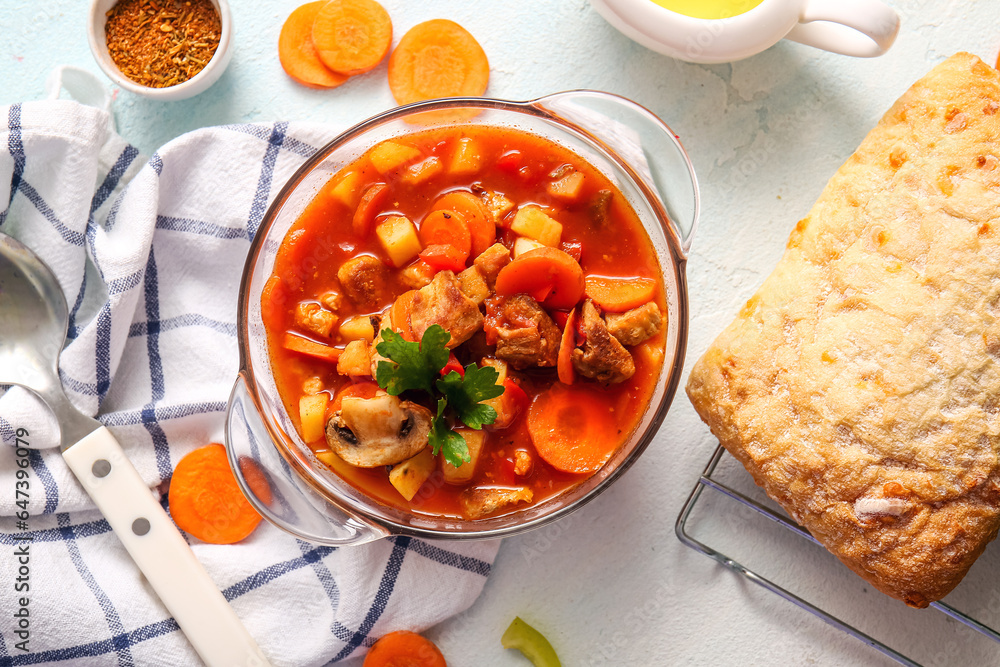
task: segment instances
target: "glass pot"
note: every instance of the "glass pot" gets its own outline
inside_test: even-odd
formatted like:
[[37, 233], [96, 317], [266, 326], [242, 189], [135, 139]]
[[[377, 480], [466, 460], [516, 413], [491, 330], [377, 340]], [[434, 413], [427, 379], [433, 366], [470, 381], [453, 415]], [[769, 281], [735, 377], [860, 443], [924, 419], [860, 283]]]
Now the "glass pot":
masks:
[[[663, 420], [679, 384], [687, 339], [688, 307], [684, 266], [699, 214], [698, 186], [692, 165], [674, 133], [651, 112], [624, 98], [596, 91], [570, 91], [523, 103], [477, 98], [454, 98], [413, 104], [381, 114], [350, 129], [321, 149], [296, 172], [271, 204], [254, 239], [244, 268], [239, 299], [238, 330], [241, 369], [230, 397], [226, 423], [226, 442], [230, 462], [244, 494], [267, 521], [303, 540], [328, 545], [351, 545], [399, 534], [435, 539], [486, 539], [516, 534], [549, 523], [583, 506], [620, 477], [646, 449]], [[396, 509], [363, 494], [318, 461], [299, 436], [281, 402], [271, 370], [260, 304], [263, 286], [272, 272], [278, 245], [309, 202], [332, 175], [382, 140], [454, 122], [440, 119], [441, 112], [462, 114], [462, 123], [515, 128], [542, 136], [570, 149], [608, 176], [635, 209], [655, 249], [662, 269], [668, 313], [664, 362], [650, 402], [634, 433], [596, 474], [560, 495], [502, 516], [472, 521]]]

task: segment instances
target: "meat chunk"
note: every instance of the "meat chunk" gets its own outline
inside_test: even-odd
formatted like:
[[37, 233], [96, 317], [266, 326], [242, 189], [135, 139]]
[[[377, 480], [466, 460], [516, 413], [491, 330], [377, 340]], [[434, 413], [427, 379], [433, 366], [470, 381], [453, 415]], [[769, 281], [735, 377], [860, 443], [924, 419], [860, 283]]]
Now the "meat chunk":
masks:
[[419, 340], [430, 326], [437, 324], [449, 332], [452, 336], [446, 347], [453, 348], [469, 339], [483, 325], [483, 317], [476, 302], [468, 298], [462, 291], [454, 273], [450, 270], [437, 273], [430, 284], [418, 290], [413, 300], [410, 316], [410, 323], [414, 336]]
[[562, 332], [551, 318], [532, 297], [525, 294], [517, 294], [509, 297], [493, 297], [487, 300], [487, 341], [496, 344], [496, 358], [506, 361], [515, 369], [524, 369], [532, 366], [551, 367], [556, 365]]
[[308, 301], [299, 303], [296, 308], [294, 321], [298, 327], [322, 337], [329, 337], [333, 327], [338, 319], [336, 314], [324, 308], [317, 303]]
[[478, 305], [482, 304], [486, 298], [490, 295], [491, 291], [480, 270], [475, 266], [471, 266], [460, 272], [457, 277], [461, 291]]
[[418, 260], [400, 271], [399, 276], [400, 282], [410, 289], [419, 289], [429, 284], [432, 280], [435, 272], [431, 267], [421, 260]]
[[485, 250], [474, 260], [473, 264], [479, 270], [490, 289], [494, 289], [497, 276], [501, 269], [511, 261], [510, 251], [501, 243], [496, 243]]
[[497, 192], [482, 190], [479, 194], [490, 213], [492, 220], [496, 225], [500, 225], [501, 221], [516, 207], [515, 203], [503, 194]]
[[582, 327], [586, 339], [582, 349], [574, 349], [571, 356], [574, 369], [582, 376], [610, 384], [625, 381], [635, 373], [635, 365], [631, 355], [616, 338], [611, 335], [596, 306], [589, 298], [583, 305]]
[[641, 306], [622, 313], [606, 313], [605, 318], [609, 333], [614, 337], [624, 346], [635, 346], [659, 332], [662, 324], [662, 315], [657, 305], [653, 302], [649, 302]]
[[460, 502], [464, 517], [471, 519], [478, 519], [494, 513], [503, 508], [522, 502], [530, 503], [533, 498], [533, 493], [529, 488], [523, 487], [506, 488], [486, 487], [475, 487], [465, 490], [460, 496]]
[[369, 345], [367, 341], [360, 339], [349, 342], [337, 361], [337, 371], [340, 375], [362, 377], [372, 377], [370, 370], [370, 363], [371, 353], [369, 349]]
[[514, 466], [514, 472], [516, 476], [523, 477], [529, 475], [533, 468], [533, 458], [528, 451], [519, 449], [515, 451], [514, 456], [515, 465]]
[[371, 256], [360, 256], [348, 260], [339, 268], [337, 276], [346, 295], [357, 305], [369, 307], [374, 307], [383, 303], [389, 298], [388, 286], [389, 268], [378, 259]]

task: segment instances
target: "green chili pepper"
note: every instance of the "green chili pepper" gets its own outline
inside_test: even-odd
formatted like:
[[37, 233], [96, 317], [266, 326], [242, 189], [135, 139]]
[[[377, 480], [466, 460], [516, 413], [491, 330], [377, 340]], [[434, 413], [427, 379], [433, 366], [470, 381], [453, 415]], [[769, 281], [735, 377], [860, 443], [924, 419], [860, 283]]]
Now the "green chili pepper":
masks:
[[538, 631], [517, 616], [504, 633], [501, 639], [502, 646], [507, 649], [517, 649], [537, 667], [561, 667], [561, 663], [555, 651], [549, 641]]

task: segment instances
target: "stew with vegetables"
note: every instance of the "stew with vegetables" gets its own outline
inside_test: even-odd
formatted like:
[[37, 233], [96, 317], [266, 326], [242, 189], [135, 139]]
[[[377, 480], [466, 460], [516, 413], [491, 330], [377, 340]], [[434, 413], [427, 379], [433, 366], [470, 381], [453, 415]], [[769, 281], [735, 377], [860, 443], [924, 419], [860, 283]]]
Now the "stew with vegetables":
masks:
[[664, 286], [656, 252], [629, 203], [602, 173], [575, 154], [543, 138], [517, 130], [485, 126], [466, 126], [422, 131], [384, 141], [331, 177], [283, 239], [261, 301], [273, 372], [286, 410], [317, 458], [359, 490], [388, 505], [430, 515], [477, 519], [509, 513], [565, 492], [599, 470], [634, 431], [649, 403], [663, 363], [666, 320]]

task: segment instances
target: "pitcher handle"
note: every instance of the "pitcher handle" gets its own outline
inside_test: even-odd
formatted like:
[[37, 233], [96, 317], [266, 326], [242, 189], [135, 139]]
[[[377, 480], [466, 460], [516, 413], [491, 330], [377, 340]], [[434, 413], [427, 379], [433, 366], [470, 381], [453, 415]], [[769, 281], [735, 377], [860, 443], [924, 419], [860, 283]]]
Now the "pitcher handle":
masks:
[[245, 376], [241, 373], [232, 390], [227, 411], [225, 434], [229, 461], [241, 489], [248, 500], [264, 518], [294, 536], [309, 542], [333, 546], [347, 546], [363, 544], [389, 535], [387, 530], [345, 512], [330, 503], [300, 480], [273, 444], [262, 418], [251, 396]]
[[690, 160], [677, 135], [659, 118], [647, 109], [625, 98], [605, 92], [586, 90], [576, 90], [554, 94], [531, 101], [530, 105], [580, 128], [611, 148], [660, 201], [670, 226], [677, 237], [684, 256], [688, 254], [698, 223], [700, 212], [700, 195], [696, 176]]
[[900, 17], [894, 10], [879, 0], [810, 0], [805, 7], [799, 22], [786, 37], [790, 40], [832, 52], [850, 56], [869, 58], [882, 55], [893, 45], [900, 28]]

